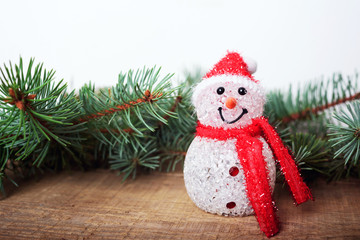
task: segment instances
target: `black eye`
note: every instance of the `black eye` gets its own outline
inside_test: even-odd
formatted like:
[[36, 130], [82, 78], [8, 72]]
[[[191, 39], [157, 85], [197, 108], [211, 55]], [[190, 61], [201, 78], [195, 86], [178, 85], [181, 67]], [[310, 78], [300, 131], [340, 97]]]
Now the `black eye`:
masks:
[[241, 87], [238, 89], [238, 93], [241, 95], [245, 95], [247, 92], [247, 90], [245, 88]]
[[223, 87], [219, 87], [217, 90], [217, 94], [221, 95], [222, 94], [225, 92], [225, 88]]

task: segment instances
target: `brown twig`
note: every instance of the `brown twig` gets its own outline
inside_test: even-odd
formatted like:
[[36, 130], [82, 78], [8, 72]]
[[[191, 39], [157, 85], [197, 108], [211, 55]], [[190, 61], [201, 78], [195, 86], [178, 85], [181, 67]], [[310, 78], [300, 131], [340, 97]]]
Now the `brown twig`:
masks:
[[[182, 100], [183, 99], [182, 96], [178, 95], [180, 96], [177, 96], [174, 103], [170, 109], [169, 111], [173, 113], [174, 113], [177, 107]], [[170, 117], [170, 115], [165, 115], [163, 118], [166, 120], [168, 120]], [[164, 123], [161, 121], [159, 121], [159, 124], [157, 125], [162, 126]]]
[[[14, 105], [20, 110], [23, 111], [27, 115], [29, 115], [41, 125], [45, 128], [48, 129], [48, 124], [35, 116], [34, 114], [29, 111], [26, 111], [26, 109], [30, 109], [33, 110], [33, 108], [31, 105], [31, 101], [28, 100], [33, 100], [38, 95], [34, 94], [29, 94], [25, 95], [20, 89], [17, 89], [9, 88], [9, 98], [3, 101], [9, 104]], [[48, 133], [44, 132], [48, 138], [53, 139]]]
[[[177, 96], [174, 103], [170, 109], [169, 111], [171, 112], [175, 112], [176, 109], [179, 103], [181, 103], [182, 99], [183, 99], [182, 96]], [[168, 120], [170, 116], [168, 115], [164, 116], [163, 118], [167, 120], [167, 118]]]
[[80, 123], [95, 119], [108, 115], [113, 114], [116, 112], [122, 111], [128, 109], [133, 106], [139, 103], [151, 102], [149, 103], [151, 103], [157, 100], [155, 99], [162, 96], [162, 93], [153, 94], [148, 90], [146, 90], [144, 94], [144, 97], [136, 99], [135, 101], [131, 101], [122, 105], [118, 105], [114, 108], [111, 108], [98, 113], [86, 116], [83, 117], [78, 120]]
[[[175, 112], [176, 108], [178, 105], [182, 100], [182, 96], [177, 96], [174, 103], [170, 109], [169, 111], [171, 112]], [[123, 129], [124, 132], [130, 133], [130, 134], [134, 132], [134, 130], [130, 128]], [[106, 129], [100, 129], [99, 131], [103, 133], [108, 133], [110, 132]], [[167, 115], [163, 117], [163, 118], [167, 120], [171, 116]], [[120, 130], [115, 129], [111, 130], [114, 131], [116, 133], [120, 133]], [[159, 121], [159, 126], [160, 126], [164, 123]]]
[[20, 90], [16, 89], [9, 88], [9, 98], [4, 100], [3, 101], [9, 104], [14, 105], [19, 109], [23, 111], [25, 111], [26, 106], [30, 105], [30, 101], [28, 100], [33, 100], [36, 96], [36, 94], [30, 94], [26, 95], [21, 92]]
[[360, 92], [346, 98], [338, 99], [338, 100], [331, 103], [326, 104], [322, 106], [316, 107], [312, 109], [308, 108], [298, 113], [294, 113], [289, 116], [286, 116], [282, 118], [282, 122], [284, 123], [288, 123], [299, 119], [304, 119], [308, 117], [311, 114], [317, 115], [318, 113], [327, 109], [343, 103], [357, 99], [360, 99]]
[[[135, 131], [131, 128], [126, 128], [124, 129], [121, 130], [127, 133], [132, 133]], [[109, 133], [109, 130], [105, 129], [100, 129], [99, 131], [102, 133]], [[110, 131], [112, 131], [119, 134], [120, 132], [121, 131], [117, 129], [113, 129]]]
[[360, 128], [356, 130], [354, 134], [356, 137], [360, 139]]
[[176, 155], [179, 155], [186, 156], [187, 153], [184, 151], [168, 151], [168, 153]]

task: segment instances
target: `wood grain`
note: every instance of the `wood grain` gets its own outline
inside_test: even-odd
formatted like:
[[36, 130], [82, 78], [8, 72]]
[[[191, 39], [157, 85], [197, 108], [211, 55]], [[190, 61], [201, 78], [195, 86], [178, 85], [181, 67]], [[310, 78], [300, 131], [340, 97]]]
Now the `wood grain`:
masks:
[[[267, 239], [260, 231], [255, 216], [243, 217], [226, 217], [209, 214], [197, 208], [188, 197], [184, 186], [182, 173], [153, 173], [149, 175], [143, 175], [134, 181], [128, 181], [122, 184], [121, 179], [112, 172], [105, 170], [99, 170], [91, 172], [85, 172], [64, 173], [47, 176], [38, 181], [22, 182], [20, 188], [12, 192], [10, 196], [0, 202], [0, 239], [7, 239]], [[271, 239], [360, 239], [360, 181], [356, 180], [327, 184], [323, 181], [317, 181], [311, 187], [316, 200], [296, 207], [287, 189], [277, 184], [274, 196], [278, 209], [277, 213], [281, 222], [281, 232]]]

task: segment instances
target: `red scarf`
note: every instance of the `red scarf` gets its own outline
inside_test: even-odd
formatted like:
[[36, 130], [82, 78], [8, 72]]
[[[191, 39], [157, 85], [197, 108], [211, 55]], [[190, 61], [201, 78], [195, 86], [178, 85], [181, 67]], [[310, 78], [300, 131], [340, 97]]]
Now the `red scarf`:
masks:
[[226, 130], [203, 125], [198, 122], [196, 136], [220, 140], [224, 141], [233, 138], [237, 139], [236, 144], [236, 148], [239, 160], [242, 166], [245, 175], [247, 194], [251, 204], [254, 210], [261, 229], [269, 238], [274, 235], [280, 230], [275, 212], [275, 205], [273, 204], [266, 166], [266, 163], [262, 154], [263, 143], [256, 137], [263, 136], [272, 150], [273, 154], [280, 164], [283, 173], [297, 204], [301, 204], [309, 199], [313, 199], [309, 189], [302, 179], [299, 173], [295, 162], [282, 142], [281, 139], [277, 133], [264, 117], [260, 117], [252, 120], [252, 124], [240, 129], [230, 129]]

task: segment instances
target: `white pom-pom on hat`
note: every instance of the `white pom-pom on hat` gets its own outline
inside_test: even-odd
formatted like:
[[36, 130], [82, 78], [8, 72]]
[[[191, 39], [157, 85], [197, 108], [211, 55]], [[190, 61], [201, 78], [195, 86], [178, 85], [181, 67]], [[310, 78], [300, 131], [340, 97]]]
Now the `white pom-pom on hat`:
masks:
[[249, 57], [245, 56], [242, 57], [247, 66], [247, 69], [250, 74], [254, 74], [256, 72], [257, 68], [257, 64], [255, 60]]

